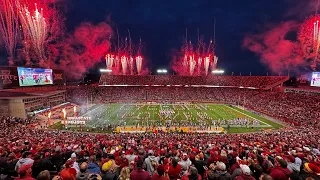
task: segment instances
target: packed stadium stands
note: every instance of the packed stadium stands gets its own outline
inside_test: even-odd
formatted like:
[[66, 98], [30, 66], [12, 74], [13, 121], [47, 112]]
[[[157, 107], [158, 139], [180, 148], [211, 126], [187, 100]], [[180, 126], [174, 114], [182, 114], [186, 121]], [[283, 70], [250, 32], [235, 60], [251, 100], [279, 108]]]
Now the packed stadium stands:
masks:
[[241, 87], [264, 88], [271, 88], [268, 86], [275, 86], [281, 84], [290, 78], [286, 76], [208, 76], [204, 77], [200, 76], [173, 76], [168, 75], [162, 76], [163, 75], [153, 76], [131, 76], [111, 75], [105, 74], [101, 76], [99, 84], [102, 85], [162, 85], [201, 85], [216, 86], [237, 87]]
[[[245, 180], [252, 179], [269, 180], [320, 179], [320, 96], [316, 94], [304, 94], [266, 90], [280, 84], [286, 78], [252, 77], [231, 77], [216, 76], [212, 79], [204, 82], [199, 82], [196, 77], [189, 78], [184, 77], [162, 76], [153, 77], [148, 75], [149, 80], [134, 76], [124, 80], [114, 77], [113, 81], [106, 81], [104, 76], [100, 87], [88, 85], [80, 86], [68, 86], [66, 94], [68, 101], [79, 105], [100, 103], [154, 101], [160, 102], [177, 101], [205, 102], [224, 103], [243, 106], [247, 108], [283, 121], [292, 126], [285, 127], [281, 129], [243, 134], [191, 134], [169, 133], [123, 134], [103, 134], [41, 129], [32, 125], [37, 121], [28, 119], [0, 116], [0, 179], [32, 180], [35, 178], [41, 180], [57, 179], [64, 180], [129, 180], [157, 179], [168, 180], [186, 179], [233, 180]], [[75, 104], [67, 104], [53, 109], [53, 116], [61, 117], [61, 107], [71, 112]], [[233, 87], [213, 87], [171, 86], [180, 84], [185, 85], [204, 85], [231, 86]], [[135, 86], [120, 86], [128, 83]], [[257, 88], [240, 88], [240, 86]], [[39, 115], [47, 116], [46, 112]], [[117, 86], [103, 86], [108, 84]]]
[[94, 134], [43, 130], [20, 126], [8, 126], [5, 122], [1, 126], [0, 153], [1, 151], [0, 172], [5, 179], [30, 179], [34, 178], [43, 179], [43, 174], [47, 174], [45, 179], [91, 179], [87, 177], [96, 175], [99, 179], [117, 179], [127, 175], [131, 180], [151, 179], [187, 179], [194, 176], [198, 179], [258, 179], [261, 175], [269, 178], [285, 180], [294, 178], [303, 179], [311, 178], [319, 180], [319, 165], [320, 161], [319, 142], [320, 133], [318, 129], [288, 129], [276, 131], [247, 134], [212, 135], [163, 134]]

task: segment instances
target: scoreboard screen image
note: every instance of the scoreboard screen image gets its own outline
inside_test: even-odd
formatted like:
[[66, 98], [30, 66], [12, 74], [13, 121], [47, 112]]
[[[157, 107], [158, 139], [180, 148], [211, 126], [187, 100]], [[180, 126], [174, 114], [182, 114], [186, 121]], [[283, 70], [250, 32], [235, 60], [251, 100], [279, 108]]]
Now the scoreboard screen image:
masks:
[[313, 72], [312, 74], [311, 81], [311, 85], [310, 83], [311, 86], [320, 87], [320, 72]]
[[53, 84], [52, 69], [31, 68], [28, 68], [18, 67], [17, 70], [18, 71], [19, 83], [20, 86], [29, 86], [48, 85]]

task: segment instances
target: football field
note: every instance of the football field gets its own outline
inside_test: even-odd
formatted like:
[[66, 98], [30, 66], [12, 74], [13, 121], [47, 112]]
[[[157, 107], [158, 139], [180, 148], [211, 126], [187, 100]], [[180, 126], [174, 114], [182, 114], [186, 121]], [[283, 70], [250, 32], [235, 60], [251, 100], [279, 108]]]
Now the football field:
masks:
[[204, 104], [200, 103], [194, 104], [175, 104], [167, 103], [169, 104], [135, 103], [114, 103], [112, 104], [104, 104], [96, 105], [86, 112], [83, 113], [82, 116], [92, 118], [92, 120], [87, 122], [85, 126], [94, 127], [105, 126], [111, 124], [122, 126], [137, 126], [141, 127], [152, 126], [165, 126], [169, 125], [178, 126], [207, 126], [222, 127], [230, 132], [250, 132], [265, 129], [279, 128], [281, 125], [250, 112], [233, 106], [221, 104]]

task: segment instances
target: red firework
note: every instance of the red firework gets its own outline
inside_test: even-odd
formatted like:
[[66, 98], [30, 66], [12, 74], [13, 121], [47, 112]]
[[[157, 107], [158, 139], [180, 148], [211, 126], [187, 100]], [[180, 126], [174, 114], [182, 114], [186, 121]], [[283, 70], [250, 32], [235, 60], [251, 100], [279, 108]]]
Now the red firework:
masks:
[[320, 15], [316, 13], [316, 15], [311, 16], [306, 19], [301, 26], [298, 35], [298, 39], [301, 45], [301, 48], [304, 58], [309, 59], [311, 59], [310, 58], [314, 60], [314, 62], [313, 66], [316, 66], [316, 63], [319, 62], [319, 57], [320, 37]]
[[125, 38], [120, 45], [118, 44], [114, 49], [112, 53], [112, 47], [109, 53], [105, 56], [107, 68], [111, 70], [112, 74], [119, 75], [140, 75], [144, 74], [148, 70], [143, 68], [144, 62], [144, 60], [142, 54], [142, 45], [141, 38], [139, 43], [135, 46], [132, 41], [130, 37], [130, 30], [129, 33], [129, 39]]
[[216, 67], [218, 58], [215, 56], [214, 51], [214, 45], [213, 41], [211, 41], [207, 44], [200, 38], [198, 38], [198, 42], [196, 47], [194, 47], [191, 41], [189, 42], [185, 41], [181, 50], [180, 55], [177, 59], [173, 59], [172, 68], [177, 74], [182, 75], [192, 76], [209, 75], [211, 71], [215, 69]]

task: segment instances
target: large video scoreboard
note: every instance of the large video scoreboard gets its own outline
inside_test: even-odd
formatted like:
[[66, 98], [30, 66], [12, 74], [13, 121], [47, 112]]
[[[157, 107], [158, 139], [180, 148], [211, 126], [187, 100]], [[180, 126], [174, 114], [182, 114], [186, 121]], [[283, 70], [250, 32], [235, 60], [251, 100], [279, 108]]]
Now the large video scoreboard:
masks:
[[65, 84], [65, 79], [64, 72], [61, 70], [46, 69], [38, 68], [15, 67], [0, 67], [0, 89], [8, 89], [22, 87], [36, 86], [51, 85], [61, 85]]
[[53, 84], [52, 69], [47, 69], [33, 68], [29, 68], [19, 67], [17, 68], [19, 79], [19, 84], [21, 87], [24, 86], [31, 86], [46, 85]]
[[310, 86], [311, 84], [311, 86], [320, 87], [320, 72], [313, 72], [312, 74]]

